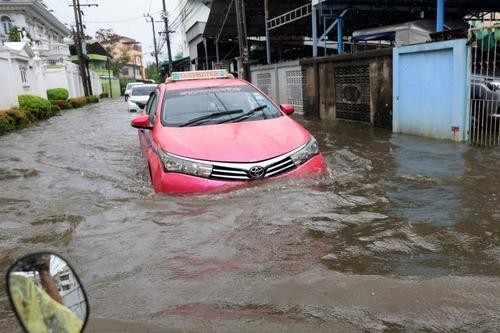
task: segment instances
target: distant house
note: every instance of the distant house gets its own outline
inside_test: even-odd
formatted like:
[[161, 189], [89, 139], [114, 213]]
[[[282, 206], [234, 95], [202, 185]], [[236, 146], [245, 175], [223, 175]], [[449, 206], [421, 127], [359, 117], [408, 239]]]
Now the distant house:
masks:
[[[102, 87], [102, 91], [112, 97], [120, 96], [120, 85], [118, 80], [109, 68], [109, 60], [113, 57], [98, 41], [86, 41], [86, 51], [90, 70], [96, 73], [100, 79]], [[78, 58], [76, 48], [74, 45], [70, 45], [71, 61], [76, 64], [78, 63]]]
[[119, 77], [125, 79], [130, 79], [141, 80], [145, 78], [144, 71], [144, 58], [142, 50], [141, 43], [131, 38], [119, 35], [115, 35], [112, 39], [99, 42], [112, 54], [113, 58], [127, 57], [128, 61], [122, 68]]

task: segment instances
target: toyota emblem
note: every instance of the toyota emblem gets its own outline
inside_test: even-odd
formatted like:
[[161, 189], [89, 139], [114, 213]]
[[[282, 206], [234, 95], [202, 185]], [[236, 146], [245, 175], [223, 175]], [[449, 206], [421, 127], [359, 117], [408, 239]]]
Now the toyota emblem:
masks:
[[249, 174], [250, 178], [253, 179], [259, 179], [263, 177], [265, 173], [265, 169], [261, 166], [255, 166], [251, 168], [250, 167]]

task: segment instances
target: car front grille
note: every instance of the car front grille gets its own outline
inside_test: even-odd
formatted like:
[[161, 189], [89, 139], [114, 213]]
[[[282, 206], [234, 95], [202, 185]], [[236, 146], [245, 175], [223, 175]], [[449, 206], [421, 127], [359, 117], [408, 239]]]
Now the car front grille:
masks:
[[[288, 171], [294, 169], [295, 165], [289, 155], [283, 158], [277, 161], [273, 159], [269, 161], [264, 161], [256, 163], [252, 165], [240, 163], [228, 163], [220, 164], [214, 163], [212, 173], [210, 178], [215, 180], [234, 181], [246, 181], [265, 178], [273, 177]], [[250, 169], [255, 166], [261, 166], [264, 170], [263, 176], [256, 178], [252, 178], [250, 175]]]

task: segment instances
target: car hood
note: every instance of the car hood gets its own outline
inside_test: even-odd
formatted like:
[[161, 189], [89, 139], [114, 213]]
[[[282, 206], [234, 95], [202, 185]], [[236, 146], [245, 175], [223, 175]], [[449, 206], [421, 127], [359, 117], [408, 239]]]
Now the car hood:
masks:
[[156, 137], [162, 148], [166, 151], [180, 156], [197, 159], [224, 162], [254, 162], [269, 159], [286, 153], [306, 143], [310, 135], [303, 127], [287, 116], [283, 116], [273, 119], [188, 127], [163, 127], [156, 133]]

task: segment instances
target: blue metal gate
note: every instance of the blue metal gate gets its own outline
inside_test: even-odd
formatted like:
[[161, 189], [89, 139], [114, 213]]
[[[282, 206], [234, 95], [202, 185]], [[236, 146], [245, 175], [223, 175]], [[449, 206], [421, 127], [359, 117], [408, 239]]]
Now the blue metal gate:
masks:
[[393, 131], [403, 133], [435, 138], [463, 141], [467, 139], [468, 107], [468, 90], [467, 41], [463, 39], [421, 44], [396, 48], [393, 52], [393, 70], [394, 75], [393, 88]]

